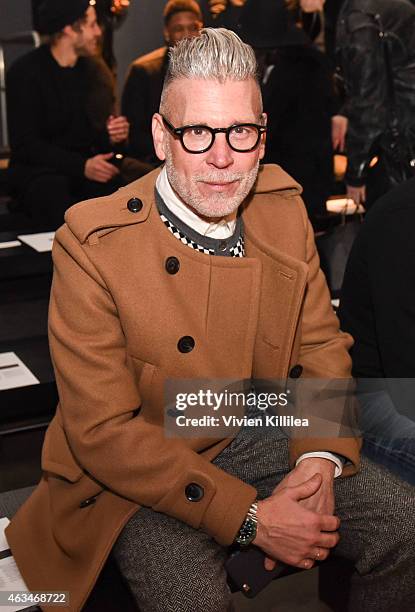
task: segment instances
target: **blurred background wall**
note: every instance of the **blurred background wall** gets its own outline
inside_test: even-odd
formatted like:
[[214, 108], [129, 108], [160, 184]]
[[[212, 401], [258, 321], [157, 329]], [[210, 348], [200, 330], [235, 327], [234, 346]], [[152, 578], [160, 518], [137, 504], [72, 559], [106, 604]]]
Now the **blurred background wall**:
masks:
[[127, 18], [115, 34], [114, 41], [114, 50], [118, 63], [118, 81], [119, 87], [122, 86], [129, 63], [136, 57], [163, 45], [163, 36], [162, 32], [163, 28], [162, 13], [167, 0], [132, 0]]

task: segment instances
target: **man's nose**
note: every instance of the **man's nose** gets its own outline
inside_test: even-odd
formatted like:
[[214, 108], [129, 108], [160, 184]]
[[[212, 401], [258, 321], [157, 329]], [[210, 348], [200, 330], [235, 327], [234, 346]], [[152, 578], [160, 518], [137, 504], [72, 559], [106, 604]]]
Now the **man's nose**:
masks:
[[222, 133], [216, 133], [215, 140], [211, 148], [207, 153], [207, 163], [219, 168], [225, 168], [233, 164], [234, 160], [233, 156], [233, 152], [228, 143], [226, 139], [226, 134]]

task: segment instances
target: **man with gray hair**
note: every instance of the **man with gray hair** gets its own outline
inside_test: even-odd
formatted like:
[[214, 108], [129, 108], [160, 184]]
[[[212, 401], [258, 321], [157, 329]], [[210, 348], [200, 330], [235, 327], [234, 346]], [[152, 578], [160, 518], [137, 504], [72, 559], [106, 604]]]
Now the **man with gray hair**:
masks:
[[350, 336], [339, 331], [298, 186], [279, 166], [258, 167], [264, 153], [266, 129], [253, 51], [231, 31], [205, 29], [199, 38], [182, 40], [172, 51], [159, 112], [152, 117], [155, 149], [165, 166], [106, 198], [73, 206], [66, 215], [66, 223], [57, 233], [53, 251], [55, 270], [50, 309], [50, 342], [60, 399], [58, 410], [47, 432], [42, 458], [44, 477], [5, 532], [22, 575], [31, 590], [51, 591], [65, 588], [70, 594], [70, 610], [81, 610], [110, 549], [141, 610], [165, 612], [219, 612], [233, 609], [224, 565], [231, 545], [261, 549], [267, 571], [280, 562], [308, 570], [334, 550], [357, 564], [349, 607], [354, 612], [407, 610], [415, 608], [415, 546], [414, 489], [364, 458], [359, 471], [359, 442], [352, 436], [296, 436], [290, 440], [280, 427], [268, 427], [256, 434], [242, 426], [235, 435], [188, 431], [176, 436], [164, 428], [180, 412], [166, 401], [165, 390], [175, 380], [177, 389], [189, 379], [248, 381], [279, 379], [290, 385], [298, 377], [344, 379], [350, 377]]

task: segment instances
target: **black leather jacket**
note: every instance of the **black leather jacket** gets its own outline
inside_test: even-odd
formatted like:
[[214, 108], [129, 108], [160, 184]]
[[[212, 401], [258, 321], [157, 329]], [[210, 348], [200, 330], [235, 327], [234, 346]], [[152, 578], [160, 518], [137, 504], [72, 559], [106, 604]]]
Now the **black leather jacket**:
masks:
[[344, 78], [346, 93], [346, 102], [343, 112], [349, 119], [349, 128], [347, 137], [348, 167], [345, 182], [356, 187], [365, 184], [368, 166], [373, 154], [388, 155], [387, 134], [391, 118], [388, 78], [382, 37], [386, 34], [396, 101], [396, 110], [400, 132], [415, 143], [415, 8], [409, 0], [346, 0], [340, 13], [337, 31], [337, 48], [339, 64]]

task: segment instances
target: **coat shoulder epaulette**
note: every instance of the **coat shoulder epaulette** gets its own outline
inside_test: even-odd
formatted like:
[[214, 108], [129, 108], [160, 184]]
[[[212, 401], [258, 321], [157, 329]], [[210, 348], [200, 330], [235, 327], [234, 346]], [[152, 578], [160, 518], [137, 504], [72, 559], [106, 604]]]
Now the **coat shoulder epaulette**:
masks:
[[144, 222], [148, 217], [154, 201], [154, 195], [155, 181], [161, 169], [157, 169], [108, 196], [82, 201], [69, 208], [65, 215], [65, 223], [81, 244], [87, 241], [91, 244], [98, 241], [100, 237], [118, 228]]
[[261, 166], [255, 183], [253, 189], [253, 194], [264, 194], [268, 193], [279, 192], [283, 195], [287, 196], [292, 195], [298, 195], [302, 193], [302, 187], [287, 173], [279, 166], [275, 164], [266, 164]]

